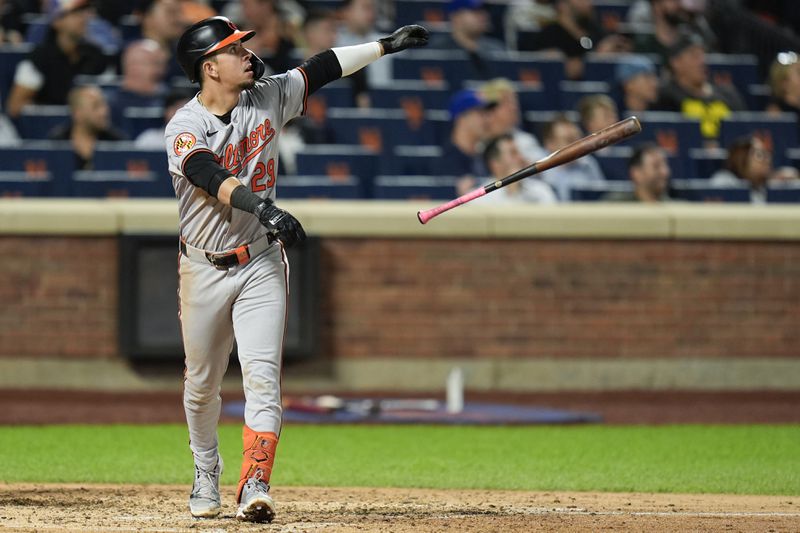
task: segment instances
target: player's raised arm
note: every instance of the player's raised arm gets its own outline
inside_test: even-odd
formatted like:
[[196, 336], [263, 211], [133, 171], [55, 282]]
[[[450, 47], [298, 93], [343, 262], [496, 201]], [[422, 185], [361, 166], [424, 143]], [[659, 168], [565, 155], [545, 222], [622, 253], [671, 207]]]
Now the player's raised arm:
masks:
[[335, 47], [313, 56], [298, 67], [305, 77], [308, 94], [311, 94], [326, 84], [345, 76], [349, 76], [385, 55], [399, 52], [408, 48], [421, 47], [427, 45], [429, 33], [424, 27], [417, 25], [408, 25], [398, 29], [389, 36], [382, 38], [377, 41], [351, 46]]

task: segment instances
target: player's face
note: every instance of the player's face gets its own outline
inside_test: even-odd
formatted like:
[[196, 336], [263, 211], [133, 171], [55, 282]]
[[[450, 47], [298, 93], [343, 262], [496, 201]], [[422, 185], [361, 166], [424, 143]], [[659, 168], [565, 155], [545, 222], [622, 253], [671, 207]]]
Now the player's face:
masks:
[[220, 80], [227, 85], [233, 85], [237, 87], [241, 90], [253, 87], [255, 80], [250, 59], [252, 54], [243, 46], [241, 42], [237, 41], [221, 49], [215, 56], [216, 60], [217, 72]]

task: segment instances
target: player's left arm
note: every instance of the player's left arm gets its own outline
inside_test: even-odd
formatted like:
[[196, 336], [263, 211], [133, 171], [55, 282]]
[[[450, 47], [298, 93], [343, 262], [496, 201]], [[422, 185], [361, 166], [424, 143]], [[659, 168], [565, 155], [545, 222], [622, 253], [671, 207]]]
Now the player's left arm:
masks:
[[305, 79], [307, 88], [307, 94], [311, 94], [323, 86], [342, 77], [352, 74], [385, 55], [399, 52], [408, 48], [425, 46], [428, 41], [429, 33], [424, 27], [417, 25], [408, 25], [398, 29], [389, 36], [382, 38], [377, 41], [356, 45], [332, 48], [310, 58], [298, 67]]

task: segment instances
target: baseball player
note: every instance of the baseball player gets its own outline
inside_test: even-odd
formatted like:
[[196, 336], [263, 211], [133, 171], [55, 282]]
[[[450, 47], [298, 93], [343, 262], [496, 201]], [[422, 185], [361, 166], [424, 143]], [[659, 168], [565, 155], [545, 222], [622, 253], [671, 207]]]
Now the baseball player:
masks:
[[257, 522], [272, 521], [276, 509], [269, 493], [269, 481], [281, 428], [282, 413], [280, 391], [281, 356], [286, 317], [289, 267], [284, 249], [306, 238], [299, 220], [275, 204], [278, 169], [278, 146], [281, 130], [289, 120], [305, 113], [307, 96], [339, 77], [350, 75], [384, 55], [427, 44], [428, 32], [420, 26], [406, 26], [375, 42], [326, 50], [286, 73], [262, 78], [266, 68], [256, 55], [242, 45], [256, 33], [240, 30], [225, 17], [212, 17], [190, 26], [178, 41], [177, 59], [190, 81], [200, 83], [200, 92], [174, 115], [166, 127], [165, 138], [170, 172], [178, 200], [180, 221], [179, 310], [185, 353], [184, 404], [195, 467], [195, 478], [188, 505], [194, 517], [216, 517], [222, 509], [218, 485], [223, 466], [218, 450], [217, 426], [221, 407], [220, 387], [235, 337], [242, 371], [246, 405], [243, 432], [243, 460], [236, 495], [237, 519]]

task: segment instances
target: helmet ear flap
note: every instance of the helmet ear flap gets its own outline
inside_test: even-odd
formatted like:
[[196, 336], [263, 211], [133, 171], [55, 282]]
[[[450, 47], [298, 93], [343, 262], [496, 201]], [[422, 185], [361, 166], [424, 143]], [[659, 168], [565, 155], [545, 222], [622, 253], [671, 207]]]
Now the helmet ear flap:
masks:
[[252, 67], [255, 81], [259, 79], [264, 75], [266, 70], [266, 66], [256, 53], [249, 49], [245, 49], [251, 54], [250, 60]]

